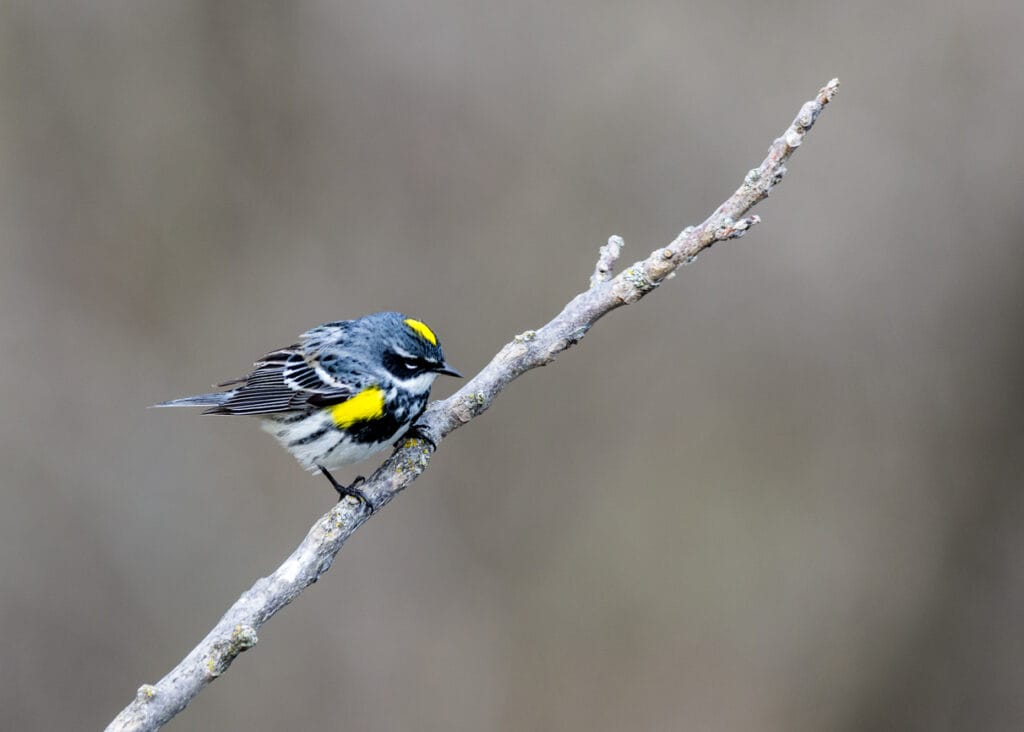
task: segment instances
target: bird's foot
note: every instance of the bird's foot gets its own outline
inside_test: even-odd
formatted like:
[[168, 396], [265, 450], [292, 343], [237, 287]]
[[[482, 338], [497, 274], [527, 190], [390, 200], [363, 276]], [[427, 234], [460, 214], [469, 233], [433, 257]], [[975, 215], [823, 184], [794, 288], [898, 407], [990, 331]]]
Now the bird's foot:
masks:
[[352, 483], [347, 486], [343, 485], [336, 480], [329, 471], [322, 466], [318, 465], [320, 472], [328, 479], [332, 486], [337, 492], [339, 496], [339, 502], [347, 496], [353, 496], [368, 508], [371, 515], [374, 511], [374, 506], [367, 496], [358, 486], [366, 482], [364, 476], [358, 476]]

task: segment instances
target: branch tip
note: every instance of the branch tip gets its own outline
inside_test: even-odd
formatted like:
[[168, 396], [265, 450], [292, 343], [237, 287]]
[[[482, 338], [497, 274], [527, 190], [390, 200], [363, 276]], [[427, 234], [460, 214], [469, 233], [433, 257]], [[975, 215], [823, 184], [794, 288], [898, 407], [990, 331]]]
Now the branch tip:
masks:
[[817, 101], [823, 106], [831, 102], [838, 92], [840, 85], [840, 80], [837, 78], [833, 78], [820, 90], [816, 98]]

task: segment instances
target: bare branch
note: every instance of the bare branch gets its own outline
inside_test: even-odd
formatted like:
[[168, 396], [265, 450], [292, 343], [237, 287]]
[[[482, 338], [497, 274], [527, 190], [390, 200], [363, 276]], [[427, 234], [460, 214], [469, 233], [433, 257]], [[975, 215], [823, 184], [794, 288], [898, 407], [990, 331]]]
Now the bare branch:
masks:
[[[450, 398], [430, 404], [417, 426], [423, 438], [408, 439], [360, 488], [377, 510], [387, 504], [427, 468], [431, 453], [444, 437], [485, 411], [507, 384], [530, 369], [550, 363], [560, 353], [580, 341], [599, 318], [614, 309], [638, 301], [712, 244], [740, 237], [761, 219], [745, 214], [768, 195], [786, 173], [785, 163], [801, 143], [825, 105], [836, 95], [839, 82], [834, 79], [806, 104], [783, 135], [772, 143], [766, 160], [748, 173], [740, 187], [699, 226], [685, 228], [668, 246], [660, 248], [612, 278], [611, 272], [621, 251], [622, 239], [614, 236], [602, 250], [588, 289], [574, 297], [555, 318], [537, 330], [523, 332], [502, 348], [492, 361]], [[109, 725], [107, 731], [156, 730], [183, 709], [207, 684], [228, 669], [235, 656], [256, 644], [258, 628], [328, 570], [346, 540], [371, 515], [368, 508], [350, 495], [319, 519], [289, 558], [271, 575], [259, 580], [237, 600], [205, 638], [157, 684], [141, 686], [135, 698]]]

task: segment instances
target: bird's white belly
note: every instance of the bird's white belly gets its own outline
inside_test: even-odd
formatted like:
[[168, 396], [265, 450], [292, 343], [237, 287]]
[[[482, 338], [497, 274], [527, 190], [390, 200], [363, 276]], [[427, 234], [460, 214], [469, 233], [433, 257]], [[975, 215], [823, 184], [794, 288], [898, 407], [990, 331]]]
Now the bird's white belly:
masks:
[[269, 419], [263, 420], [261, 427], [273, 435], [295, 458], [306, 470], [317, 471], [320, 465], [329, 470], [364, 460], [390, 446], [407, 432], [409, 425], [403, 425], [392, 437], [381, 443], [365, 443], [355, 442], [333, 427], [329, 415], [315, 414], [291, 423]]
[[[390, 441], [382, 444], [368, 444], [354, 443], [347, 440], [342, 440], [327, 455], [320, 463], [329, 470], [364, 460], [377, 453], [391, 446]], [[313, 465], [307, 469], [315, 470], [317, 466]]]

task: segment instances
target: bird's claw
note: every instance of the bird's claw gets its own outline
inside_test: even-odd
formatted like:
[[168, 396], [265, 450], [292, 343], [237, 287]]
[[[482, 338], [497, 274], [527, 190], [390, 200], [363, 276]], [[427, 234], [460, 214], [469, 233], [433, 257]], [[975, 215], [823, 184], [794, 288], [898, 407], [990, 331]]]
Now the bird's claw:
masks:
[[365, 477], [359, 476], [349, 485], [345, 486], [340, 483], [322, 466], [317, 466], [322, 474], [328, 479], [334, 489], [338, 494], [339, 498], [339, 502], [347, 496], [352, 496], [364, 504], [372, 515], [374, 508], [373, 504], [365, 493], [358, 487], [365, 482]]

